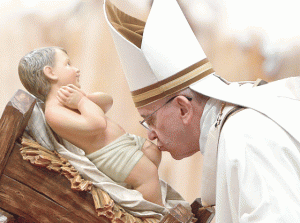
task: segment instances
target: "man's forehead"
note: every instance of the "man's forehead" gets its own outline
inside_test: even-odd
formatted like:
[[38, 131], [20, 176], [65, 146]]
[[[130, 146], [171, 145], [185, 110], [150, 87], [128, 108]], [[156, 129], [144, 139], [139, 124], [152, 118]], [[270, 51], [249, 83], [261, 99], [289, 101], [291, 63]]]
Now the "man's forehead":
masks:
[[147, 116], [152, 113], [158, 108], [165, 102], [165, 99], [161, 99], [157, 101], [156, 101], [142, 107], [137, 108], [138, 111], [141, 116], [145, 118]]

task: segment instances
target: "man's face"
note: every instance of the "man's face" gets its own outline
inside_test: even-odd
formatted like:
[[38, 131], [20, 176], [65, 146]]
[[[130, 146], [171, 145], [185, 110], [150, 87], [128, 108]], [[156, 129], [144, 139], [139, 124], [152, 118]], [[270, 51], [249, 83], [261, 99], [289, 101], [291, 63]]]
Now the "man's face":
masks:
[[148, 138], [151, 140], [157, 140], [157, 146], [163, 151], [169, 151], [173, 158], [179, 160], [189, 156], [199, 151], [199, 136], [197, 132], [199, 128], [197, 130], [193, 129], [195, 125], [188, 124], [184, 120], [184, 110], [179, 104], [180, 99], [187, 100], [186, 103], [191, 103], [185, 97], [179, 99], [178, 97], [166, 104], [167, 99], [162, 99], [149, 105], [139, 108], [138, 107], [138, 111], [143, 118], [147, 117], [152, 113], [159, 108], [161, 108], [151, 116], [148, 120], [148, 124], [150, 124], [150, 129], [148, 132]]

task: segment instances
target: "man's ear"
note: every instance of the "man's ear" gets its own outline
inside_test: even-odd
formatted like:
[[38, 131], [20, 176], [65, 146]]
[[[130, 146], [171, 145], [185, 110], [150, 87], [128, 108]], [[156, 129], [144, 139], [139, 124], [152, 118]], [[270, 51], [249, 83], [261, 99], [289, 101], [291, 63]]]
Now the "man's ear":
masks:
[[54, 72], [53, 73], [53, 68], [50, 66], [45, 66], [43, 69], [43, 71], [45, 75], [49, 80], [56, 81], [58, 78], [57, 74], [56, 76]]
[[186, 97], [182, 96], [179, 96], [175, 98], [178, 108], [179, 106], [180, 112], [180, 117], [183, 123], [188, 125], [189, 124], [191, 123], [194, 111], [192, 106], [191, 101], [189, 101]]

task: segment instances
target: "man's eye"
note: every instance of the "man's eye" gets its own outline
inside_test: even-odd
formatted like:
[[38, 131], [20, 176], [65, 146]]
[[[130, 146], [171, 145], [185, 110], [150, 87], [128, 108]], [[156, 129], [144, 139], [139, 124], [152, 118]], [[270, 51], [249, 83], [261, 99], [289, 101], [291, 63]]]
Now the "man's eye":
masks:
[[153, 119], [152, 118], [148, 118], [150, 119], [146, 120], [147, 125], [149, 126], [153, 126]]

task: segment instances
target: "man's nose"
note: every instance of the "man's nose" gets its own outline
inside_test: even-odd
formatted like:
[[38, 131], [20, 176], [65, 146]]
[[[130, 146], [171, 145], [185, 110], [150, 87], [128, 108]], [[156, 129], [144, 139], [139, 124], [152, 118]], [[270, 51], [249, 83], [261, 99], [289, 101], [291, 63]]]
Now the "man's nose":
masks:
[[157, 135], [155, 131], [151, 129], [147, 131], [149, 132], [146, 134], [148, 134], [148, 138], [151, 140], [153, 140], [157, 139]]

